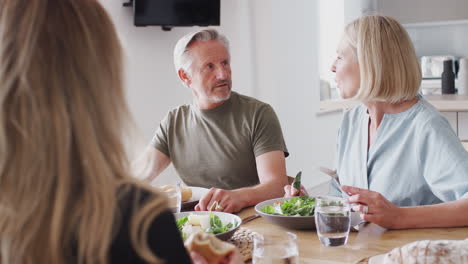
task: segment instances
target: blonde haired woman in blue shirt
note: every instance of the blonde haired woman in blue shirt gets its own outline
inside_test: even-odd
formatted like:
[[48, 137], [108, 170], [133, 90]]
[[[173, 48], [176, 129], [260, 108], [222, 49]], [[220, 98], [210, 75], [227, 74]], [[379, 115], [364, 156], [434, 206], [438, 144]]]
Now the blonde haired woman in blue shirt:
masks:
[[[406, 30], [395, 19], [385, 16], [364, 16], [348, 24], [337, 51], [337, 57], [332, 67], [341, 96], [345, 99], [359, 100], [362, 104], [345, 113], [338, 136], [336, 168], [343, 190], [350, 195], [350, 202], [355, 203], [354, 210], [361, 212], [364, 220], [392, 229], [465, 226], [468, 224], [468, 155], [445, 118], [418, 93], [421, 80], [421, 74], [417, 56]], [[285, 186], [286, 195], [296, 195], [298, 191], [289, 186]], [[331, 194], [340, 195], [339, 189], [335, 185]]]

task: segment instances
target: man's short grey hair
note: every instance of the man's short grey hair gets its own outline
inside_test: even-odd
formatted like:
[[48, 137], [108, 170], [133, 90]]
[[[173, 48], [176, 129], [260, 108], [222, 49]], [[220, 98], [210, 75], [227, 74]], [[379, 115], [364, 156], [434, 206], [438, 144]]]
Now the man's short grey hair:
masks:
[[190, 68], [192, 64], [192, 59], [189, 53], [189, 46], [196, 41], [204, 41], [217, 40], [221, 42], [225, 47], [230, 58], [229, 42], [225, 36], [219, 33], [214, 29], [206, 29], [199, 31], [190, 33], [182, 37], [177, 43], [174, 50], [174, 62], [176, 73], [180, 68], [190, 74], [191, 71]]

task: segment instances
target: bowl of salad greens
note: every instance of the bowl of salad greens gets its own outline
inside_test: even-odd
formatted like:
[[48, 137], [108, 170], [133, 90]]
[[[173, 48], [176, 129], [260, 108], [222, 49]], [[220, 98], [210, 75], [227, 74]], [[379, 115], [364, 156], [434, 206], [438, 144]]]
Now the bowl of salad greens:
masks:
[[187, 212], [175, 213], [176, 223], [184, 241], [192, 234], [200, 231], [214, 234], [218, 238], [225, 241], [229, 239], [239, 227], [242, 221], [241, 218], [236, 215], [228, 213], [213, 211], [193, 211], [191, 212]]
[[299, 230], [304, 229], [315, 229], [314, 208], [315, 210], [315, 197], [302, 196], [300, 197], [271, 199], [260, 203], [255, 206], [255, 211], [268, 221], [272, 223], [286, 228]]

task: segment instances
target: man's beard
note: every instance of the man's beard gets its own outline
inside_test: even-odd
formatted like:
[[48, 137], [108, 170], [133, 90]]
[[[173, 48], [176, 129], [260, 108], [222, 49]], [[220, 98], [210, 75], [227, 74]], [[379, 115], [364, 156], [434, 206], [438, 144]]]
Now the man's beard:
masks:
[[212, 103], [218, 103], [223, 102], [229, 99], [231, 95], [231, 89], [229, 89], [229, 92], [225, 95], [212, 95], [208, 97], [208, 100]]
[[208, 100], [212, 103], [218, 103], [223, 102], [229, 99], [231, 95], [231, 81], [229, 80], [221, 80], [223, 81], [218, 81], [213, 87], [213, 89], [216, 89], [216, 87], [221, 85], [225, 85], [229, 88], [226, 88], [229, 90], [227, 94], [223, 95], [207, 95]]

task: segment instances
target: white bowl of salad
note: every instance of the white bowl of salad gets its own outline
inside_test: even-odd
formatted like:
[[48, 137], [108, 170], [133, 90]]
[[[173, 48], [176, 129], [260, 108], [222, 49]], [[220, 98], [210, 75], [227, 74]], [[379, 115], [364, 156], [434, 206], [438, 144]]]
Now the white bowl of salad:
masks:
[[200, 231], [214, 234], [218, 238], [225, 241], [228, 240], [239, 227], [242, 221], [241, 218], [236, 215], [228, 213], [213, 211], [193, 211], [191, 212], [187, 212], [175, 213], [174, 216], [175, 216], [177, 225], [184, 241], [192, 234]]
[[260, 203], [255, 206], [255, 211], [268, 221], [274, 224], [290, 229], [315, 229], [314, 208], [315, 210], [315, 197], [303, 196], [302, 197], [286, 198], [280, 198], [268, 200]]

